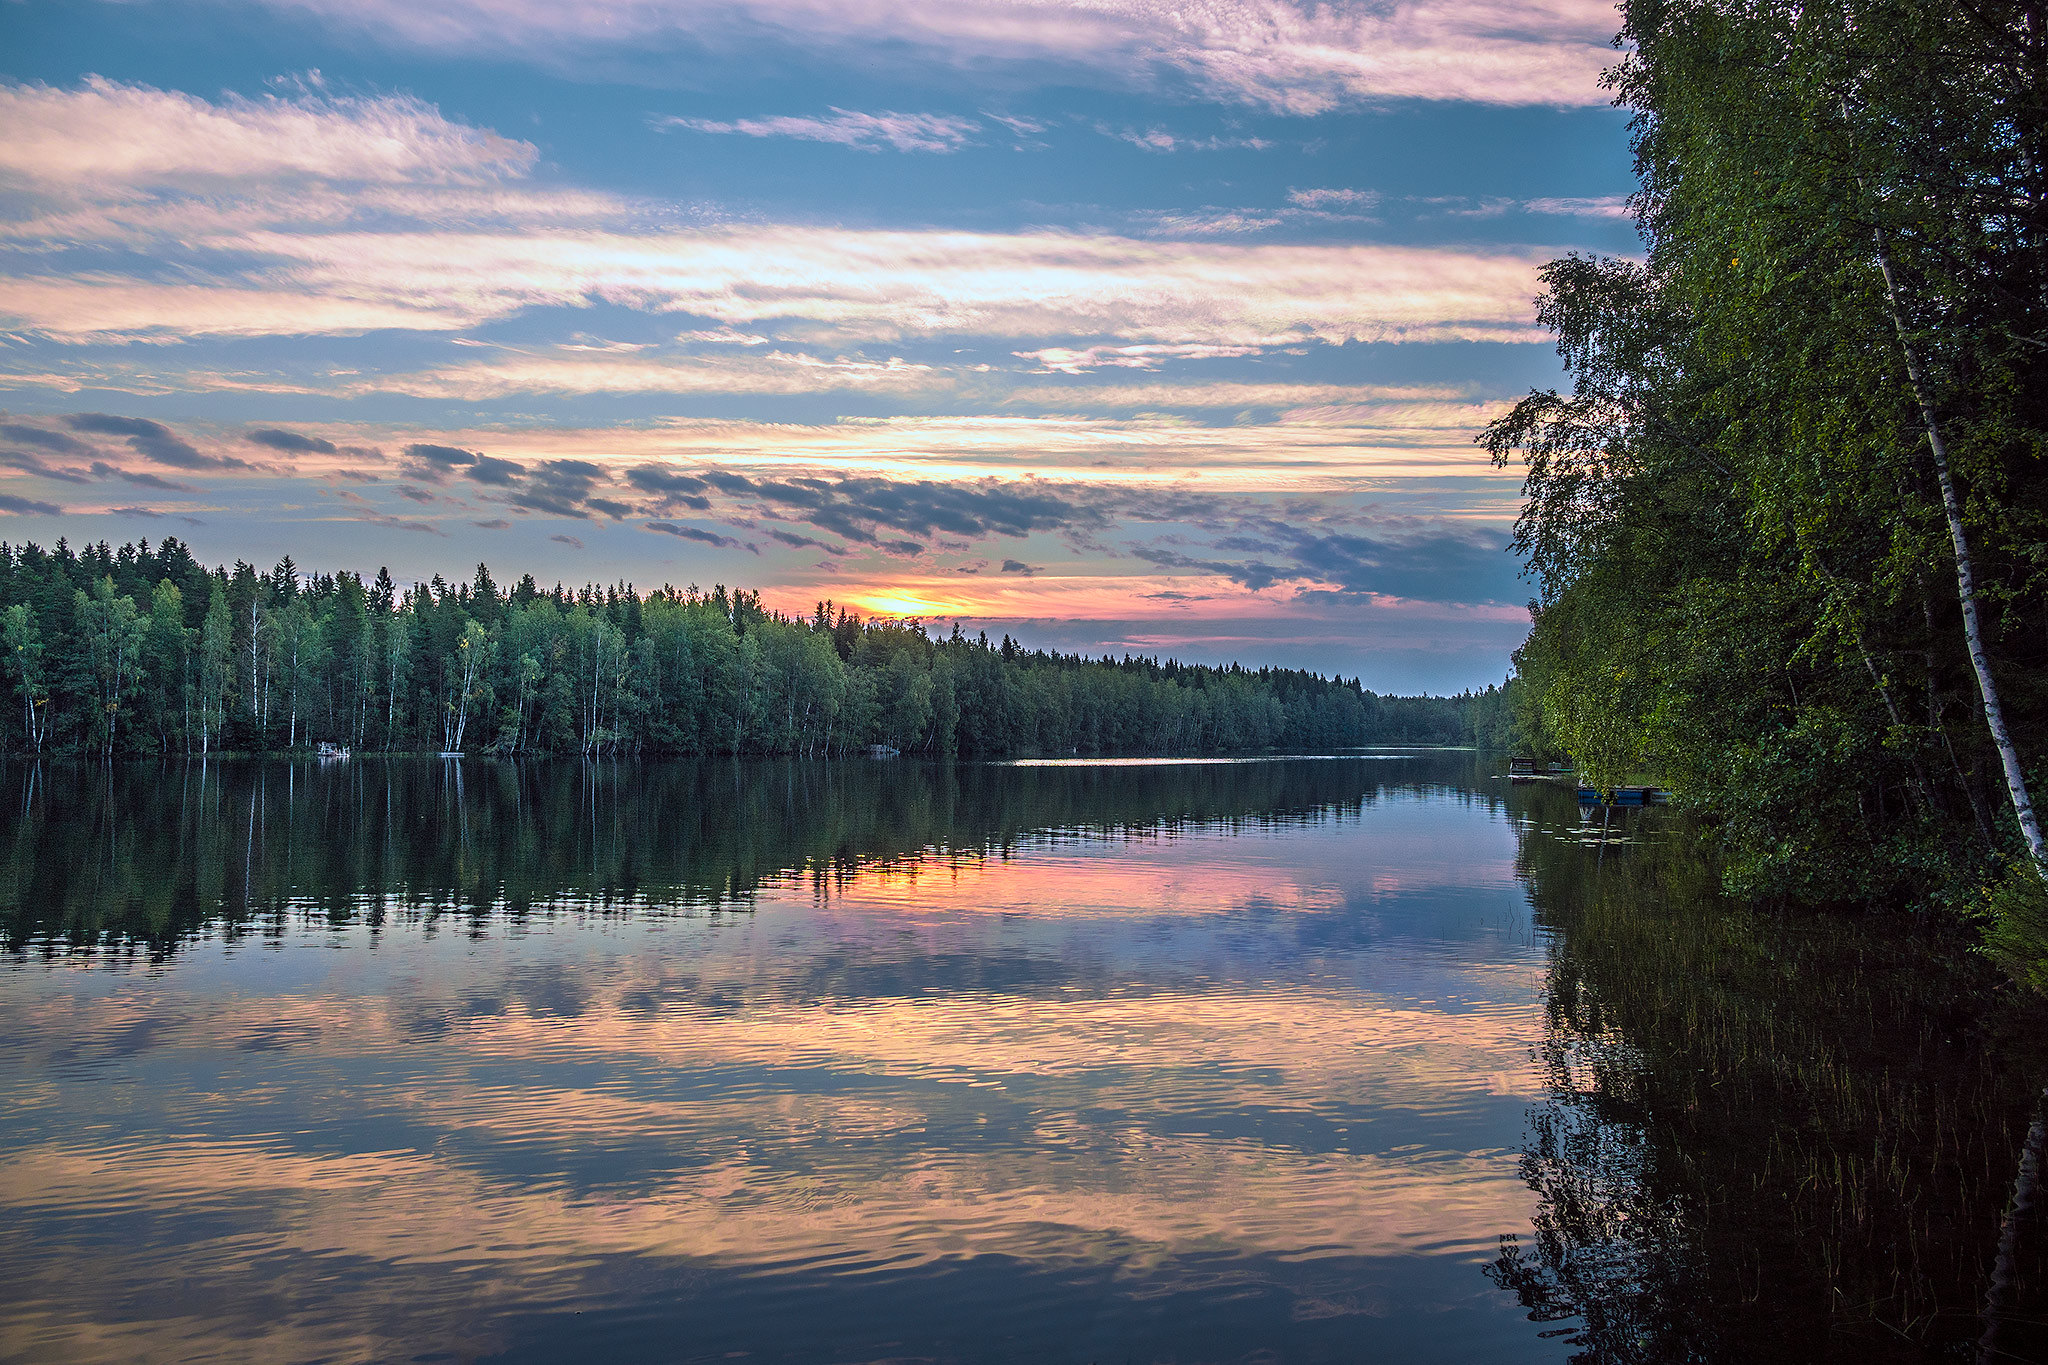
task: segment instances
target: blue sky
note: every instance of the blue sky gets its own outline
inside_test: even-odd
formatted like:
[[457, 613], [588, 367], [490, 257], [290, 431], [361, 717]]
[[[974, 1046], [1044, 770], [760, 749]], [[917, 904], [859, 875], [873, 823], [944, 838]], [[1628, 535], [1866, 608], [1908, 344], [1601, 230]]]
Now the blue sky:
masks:
[[1508, 540], [1518, 480], [1490, 468], [1471, 436], [1527, 388], [1559, 383], [1556, 355], [1532, 322], [1536, 267], [1564, 251], [1635, 252], [1625, 123], [1598, 85], [1617, 18], [1601, 2], [1300, 4], [1285, 0], [228, 0], [20, 1], [0, 13], [0, 539], [183, 537], [201, 558], [457, 577], [482, 559], [501, 578], [752, 586], [790, 610], [822, 598], [1071, 648], [1314, 667], [1384, 690], [1451, 690], [1500, 678], [1528, 622]]

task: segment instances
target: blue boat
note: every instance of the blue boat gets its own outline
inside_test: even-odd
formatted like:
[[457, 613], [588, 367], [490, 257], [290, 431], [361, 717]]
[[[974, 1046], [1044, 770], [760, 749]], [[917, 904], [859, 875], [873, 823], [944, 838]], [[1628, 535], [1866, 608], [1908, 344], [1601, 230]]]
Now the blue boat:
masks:
[[1577, 788], [1577, 799], [1581, 805], [1607, 804], [1624, 807], [1661, 806], [1669, 804], [1669, 793], [1664, 789], [1646, 786], [1633, 786], [1616, 788], [1611, 798], [1603, 801], [1602, 793], [1596, 788], [1582, 785]]

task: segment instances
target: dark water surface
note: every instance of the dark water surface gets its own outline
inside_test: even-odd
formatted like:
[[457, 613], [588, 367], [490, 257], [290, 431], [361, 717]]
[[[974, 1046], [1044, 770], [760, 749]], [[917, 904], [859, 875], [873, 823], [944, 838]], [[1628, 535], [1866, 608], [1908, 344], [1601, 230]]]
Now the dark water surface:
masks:
[[[1800, 920], [1722, 904], [1693, 835], [1664, 811], [1588, 829], [1567, 789], [1508, 786], [1480, 755], [1426, 754], [1138, 765], [276, 763], [0, 766], [0, 1356], [11, 1360], [1552, 1361], [1968, 1359], [2030, 1099], [2048, 1070], [2042, 1017], [1912, 919]], [[2000, 1349], [2039, 1358], [2046, 1236], [2029, 1223]]]

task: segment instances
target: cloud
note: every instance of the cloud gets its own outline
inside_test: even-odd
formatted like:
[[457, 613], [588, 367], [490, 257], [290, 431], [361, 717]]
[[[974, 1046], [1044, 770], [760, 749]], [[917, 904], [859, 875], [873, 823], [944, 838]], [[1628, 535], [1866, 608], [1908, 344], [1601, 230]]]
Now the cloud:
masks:
[[495, 457], [478, 455], [465, 472], [467, 477], [476, 482], [496, 486], [508, 486], [516, 482], [524, 473], [524, 467], [515, 462]]
[[169, 186], [218, 188], [226, 182], [287, 177], [390, 184], [428, 182], [474, 185], [525, 172], [538, 154], [531, 145], [445, 119], [434, 107], [408, 96], [246, 99], [232, 94], [215, 104], [190, 95], [88, 76], [77, 90], [29, 84], [0, 84], [0, 123], [9, 133], [0, 143], [0, 181], [45, 190], [125, 190]]
[[72, 470], [51, 466], [40, 457], [30, 452], [0, 448], [0, 463], [27, 473], [68, 483], [85, 484], [92, 482], [89, 477]]
[[1275, 144], [1264, 138], [1210, 136], [1198, 138], [1175, 134], [1162, 128], [1139, 130], [1126, 128], [1122, 129], [1099, 123], [1094, 128], [1098, 133], [1133, 145], [1144, 151], [1168, 153], [1177, 151], [1266, 150]]
[[152, 509], [136, 506], [131, 507], [116, 507], [107, 509], [110, 514], [131, 517], [153, 519], [162, 519], [167, 514]]
[[1588, 198], [1557, 197], [1532, 199], [1523, 202], [1522, 207], [1529, 213], [1619, 219], [1629, 219], [1632, 215], [1627, 196], [1603, 196]]
[[279, 428], [267, 427], [249, 429], [244, 437], [253, 443], [288, 453], [336, 454], [339, 448], [331, 441]]
[[706, 480], [655, 465], [643, 465], [627, 471], [625, 476], [629, 485], [653, 496], [664, 510], [682, 507], [701, 512], [709, 510], [711, 505], [707, 493], [711, 486]]
[[478, 453], [457, 447], [434, 443], [416, 442], [405, 446], [402, 451], [401, 470], [410, 477], [435, 484], [443, 483], [454, 469], [475, 464], [480, 457]]
[[555, 534], [548, 537], [551, 542], [567, 545], [578, 550], [583, 550], [585, 546], [583, 541], [577, 537], [565, 534]]
[[843, 549], [828, 545], [816, 539], [769, 527], [765, 533], [772, 539], [791, 548], [815, 548], [829, 555], [837, 556], [846, 553]]
[[1377, 205], [1381, 197], [1377, 192], [1347, 188], [1314, 188], [1310, 189], [1289, 189], [1288, 198], [1294, 206], [1313, 209], [1327, 209], [1333, 206], [1367, 210]]
[[92, 412], [68, 414], [62, 420], [75, 431], [124, 437], [134, 452], [158, 463], [186, 469], [249, 469], [248, 462], [233, 457], [205, 454], [163, 424], [147, 419]]
[[95, 461], [90, 467], [93, 474], [99, 478], [118, 478], [134, 485], [160, 491], [195, 493], [200, 491], [192, 485], [176, 482], [146, 471], [133, 471], [122, 469], [102, 461]]
[[63, 514], [63, 509], [56, 505], [8, 494], [0, 493], [0, 511], [8, 514], [23, 515], [33, 514], [54, 516]]
[[1035, 531], [1108, 524], [1107, 513], [1034, 480], [969, 484], [859, 477], [830, 480], [816, 477], [756, 478], [725, 474], [711, 480], [725, 492], [749, 500], [782, 517], [805, 522], [859, 544], [880, 545], [913, 554], [924, 548], [890, 532], [928, 538], [943, 534], [973, 539], [993, 535], [1021, 538]]
[[1004, 573], [1027, 575], [1034, 575], [1038, 572], [1036, 568], [1015, 559], [1004, 559], [999, 570]]
[[1257, 526], [1258, 535], [1219, 536], [1208, 549], [1250, 555], [1237, 561], [1192, 554], [1170, 542], [1131, 548], [1133, 556], [1160, 567], [1223, 577], [1256, 592], [1291, 581], [1342, 594], [1465, 604], [1509, 603], [1517, 594], [1516, 563], [1506, 552], [1505, 537], [1433, 526], [1404, 534], [1377, 536], [1325, 531], [1270, 519]]
[[476, 401], [527, 393], [809, 394], [841, 391], [911, 393], [951, 387], [955, 377], [930, 366], [892, 358], [883, 362], [840, 357], [832, 360], [780, 351], [740, 357], [617, 357], [565, 360], [549, 357], [518, 357], [366, 379], [351, 386], [351, 393], [400, 393], [410, 396]]
[[885, 145], [898, 151], [948, 153], [968, 144], [982, 127], [973, 120], [950, 115], [854, 112], [834, 107], [830, 116], [783, 116], [727, 121], [671, 116], [653, 120], [656, 129], [677, 128], [708, 134], [734, 134], [758, 138], [784, 138], [837, 144], [865, 151], [878, 151]]
[[1326, 419], [1339, 416], [1355, 426], [1428, 425], [1442, 428], [1446, 437], [1455, 437], [1481, 426], [1494, 415], [1494, 405], [1473, 402], [1457, 387], [1424, 385], [1398, 386], [1218, 381], [1205, 383], [1069, 384], [1015, 388], [1006, 395], [1004, 403], [1080, 411], [1164, 409], [1263, 408], [1294, 409], [1288, 416]]
[[469, 524], [475, 527], [486, 530], [500, 530], [509, 529], [512, 523], [502, 517], [489, 520], [473, 521]]
[[1019, 358], [1035, 362], [1045, 372], [1076, 374], [1104, 367], [1156, 369], [1169, 359], [1202, 359], [1238, 357], [1263, 354], [1263, 346], [1225, 346], [1198, 344], [1162, 345], [1141, 345], [1119, 346], [1101, 345], [1077, 348], [1052, 347], [1012, 352]]
[[609, 480], [603, 467], [588, 461], [572, 459], [555, 459], [541, 462], [518, 489], [507, 500], [513, 505], [533, 511], [587, 520], [591, 512], [583, 505], [590, 495], [593, 483]]
[[[479, 323], [538, 307], [620, 306], [692, 315], [729, 326], [775, 324], [791, 339], [889, 340], [942, 335], [1101, 337], [1173, 345], [1266, 346], [1304, 342], [1534, 341], [1546, 338], [1532, 317], [1538, 267], [1556, 253], [1548, 249], [1158, 241], [1037, 231], [1012, 234], [762, 226], [673, 233], [249, 233], [238, 247], [276, 263], [268, 269], [292, 296], [329, 295], [339, 317], [415, 318], [430, 329], [457, 318]], [[167, 300], [160, 325], [216, 325]], [[85, 328], [140, 324], [141, 316], [110, 308]], [[34, 325], [82, 330], [78, 321], [39, 316]], [[316, 317], [295, 322], [296, 331], [319, 330]], [[255, 325], [230, 307], [234, 326]]]
[[39, 447], [57, 454], [86, 458], [96, 452], [91, 445], [61, 432], [17, 422], [0, 423], [0, 437], [25, 444]]
[[[602, 195], [518, 186], [536, 158], [532, 146], [452, 121], [412, 98], [200, 98], [96, 80], [74, 90], [0, 84], [0, 113], [29, 131], [0, 150], [0, 181], [46, 199], [39, 216], [0, 222], [23, 250], [23, 264], [0, 278], [0, 327], [69, 344], [169, 343], [189, 338], [460, 331], [541, 309], [612, 307], [688, 316], [681, 339], [762, 344], [770, 336], [807, 346], [957, 335], [1100, 339], [1131, 345], [1244, 348], [1322, 341], [1541, 340], [1530, 305], [1546, 250], [1221, 242], [1279, 221], [1271, 212], [1225, 209], [1146, 216], [1144, 238], [1097, 233], [912, 231], [764, 224], [689, 228], [690, 215]], [[521, 392], [903, 392], [946, 386], [949, 376], [905, 361], [784, 353], [668, 361], [587, 345], [559, 355], [517, 355], [343, 386], [476, 401]], [[954, 115], [836, 112], [828, 117], [718, 123], [734, 132], [828, 137], [851, 145], [956, 146], [981, 124]], [[1092, 0], [1071, 11], [970, 3], [960, 14], [1006, 14], [1003, 24], [1181, 24], [1186, 16], [1144, 4], [1092, 8]], [[122, 246], [131, 258], [176, 254], [177, 277], [75, 267], [63, 250], [89, 240]], [[308, 384], [215, 374], [211, 387], [304, 392]], [[540, 12], [519, 0], [472, 0], [512, 27]], [[571, 9], [631, 23], [661, 6], [592, 3]], [[1323, 24], [1315, 12], [1271, 22]]]
[[683, 539], [722, 548], [743, 548], [737, 539], [703, 530], [699, 528], [667, 521], [650, 521], [645, 524], [647, 529]]
[[447, 0], [428, 6], [401, 0], [267, 0], [274, 8], [307, 13], [396, 42], [464, 52], [513, 52], [556, 63], [584, 54], [662, 46], [724, 50], [740, 39], [769, 38], [789, 47], [816, 51], [864, 72], [881, 62], [943, 61], [972, 72], [995, 62], [1053, 64], [1126, 86], [1178, 83], [1210, 98], [1301, 115], [1383, 98], [1448, 99], [1492, 104], [1591, 105], [1607, 102], [1597, 76], [1614, 58], [1608, 43], [1619, 23], [1603, 0], [1469, 0], [1453, 3], [1280, 0], [1222, 0], [1197, 6], [1173, 0], [587, 0], [570, 6], [551, 0]]
[[379, 302], [330, 296], [284, 286], [216, 284], [162, 284], [98, 272], [65, 277], [43, 275], [0, 278], [0, 320], [10, 327], [64, 342], [110, 344], [203, 335], [232, 336], [352, 335], [381, 330], [450, 331], [467, 327], [477, 320], [468, 314], [409, 306], [405, 301]]

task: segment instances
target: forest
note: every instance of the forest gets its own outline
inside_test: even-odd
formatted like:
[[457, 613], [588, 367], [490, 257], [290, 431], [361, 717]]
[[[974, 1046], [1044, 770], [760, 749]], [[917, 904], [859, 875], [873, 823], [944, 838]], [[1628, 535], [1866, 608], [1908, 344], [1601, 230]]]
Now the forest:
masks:
[[1481, 437], [1500, 465], [1525, 469], [1525, 508], [1516, 532], [1537, 590], [1533, 631], [1479, 725], [1491, 739], [1569, 755], [1600, 785], [1650, 772], [1713, 822], [1729, 889], [1778, 904], [1915, 906], [1991, 925], [1991, 946], [2037, 984], [2048, 984], [2040, 833], [2031, 802], [2042, 787], [2048, 672], [2048, 41], [2036, 4], [1629, 0], [1610, 86], [1631, 120], [1640, 189], [1631, 202], [1646, 249], [1640, 260], [1568, 256], [1548, 265], [1539, 310], [1570, 373], [1570, 392], [1534, 391]]
[[1377, 743], [1463, 742], [1471, 698], [1382, 697], [1351, 681], [1286, 669], [1200, 666], [1140, 657], [1088, 659], [953, 633], [937, 640], [917, 620], [863, 619], [823, 601], [803, 620], [763, 608], [758, 592], [664, 588], [642, 595], [628, 585], [542, 590], [529, 575], [503, 590], [481, 564], [470, 581], [398, 587], [388, 572], [303, 575], [288, 557], [266, 573], [245, 562], [208, 570], [174, 536], [149, 544], [0, 548], [0, 641], [16, 704], [0, 709], [0, 746], [13, 752], [118, 755], [290, 751], [325, 741], [358, 750], [584, 756], [760, 754], [818, 758], [865, 752], [876, 745], [919, 756], [1297, 750]]

